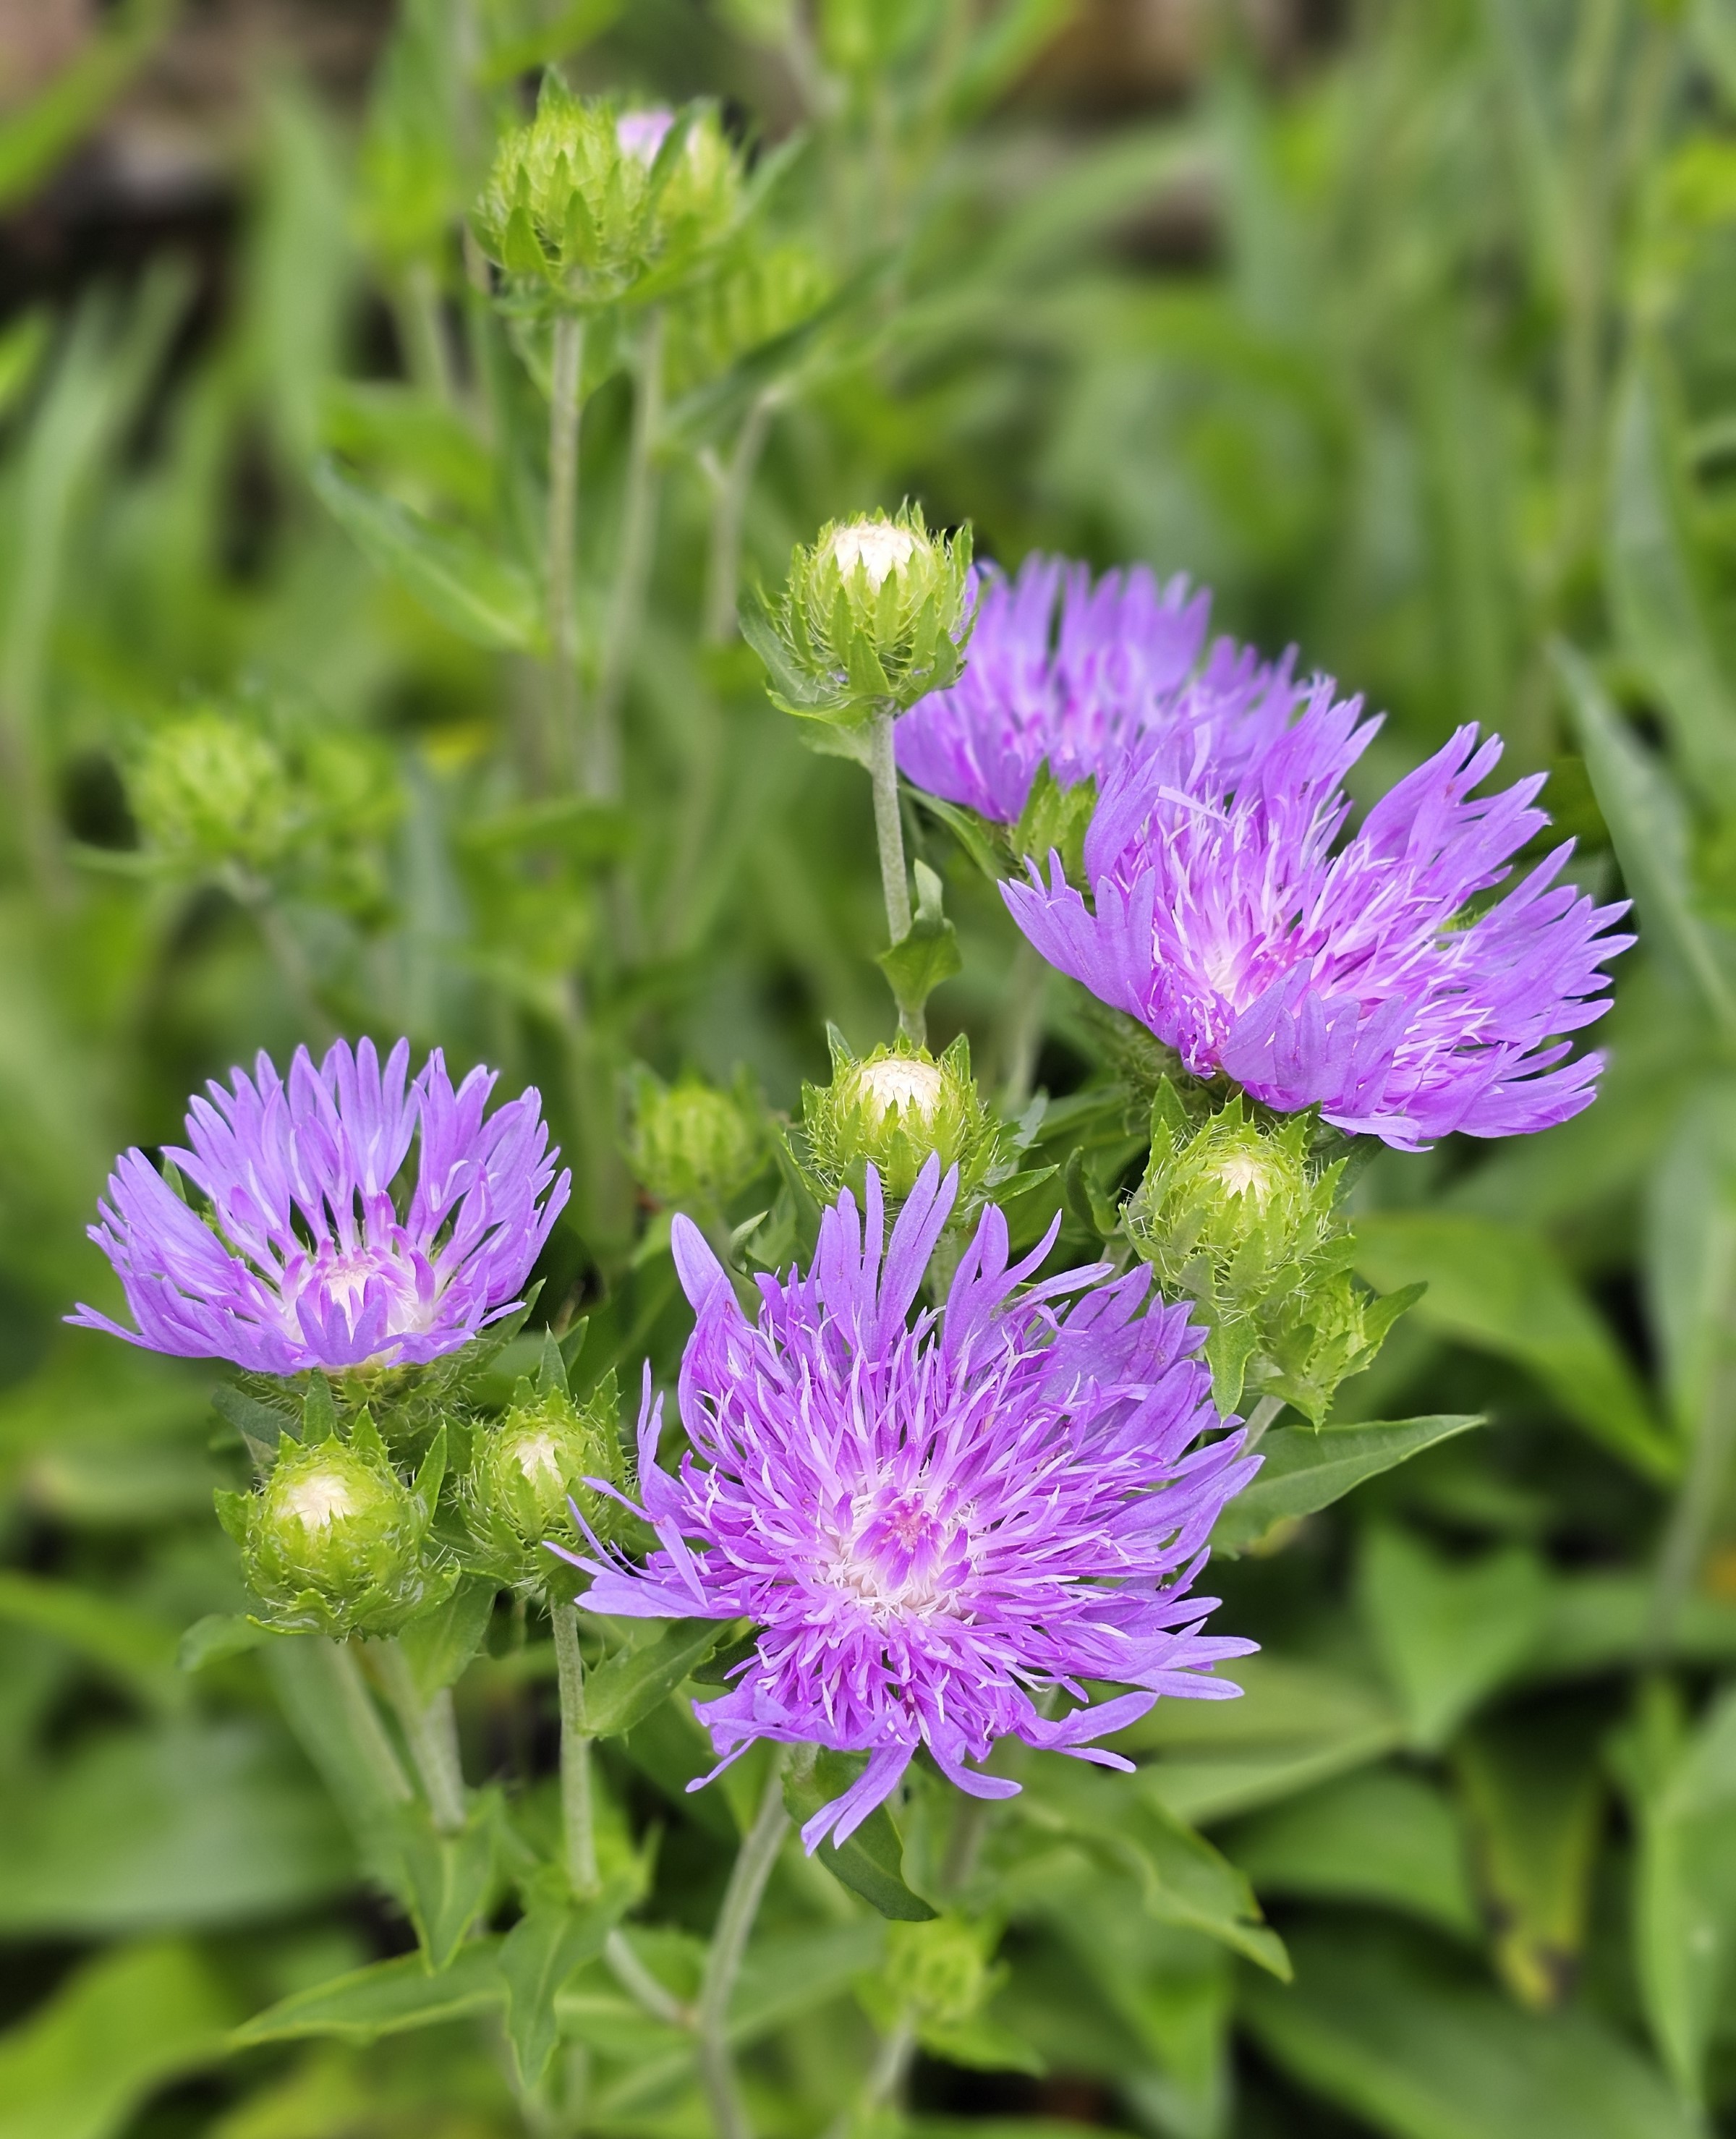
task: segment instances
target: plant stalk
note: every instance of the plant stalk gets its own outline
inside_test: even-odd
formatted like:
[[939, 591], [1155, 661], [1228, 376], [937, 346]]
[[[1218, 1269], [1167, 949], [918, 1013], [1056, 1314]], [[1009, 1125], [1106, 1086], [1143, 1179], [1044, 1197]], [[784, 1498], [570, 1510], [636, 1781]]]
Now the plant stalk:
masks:
[[363, 1676], [354, 1648], [345, 1641], [327, 1639], [323, 1645], [355, 1746], [385, 1799], [398, 1804], [409, 1803], [414, 1794]]
[[550, 649], [551, 705], [557, 746], [576, 785], [583, 769], [575, 575], [579, 504], [579, 448], [584, 329], [581, 316], [563, 314], [554, 322], [551, 370], [546, 544], [546, 619]]
[[783, 1796], [781, 1749], [775, 1749], [760, 1807], [737, 1855], [707, 1953], [694, 2021], [701, 2076], [712, 2112], [717, 2139], [751, 2139], [751, 2132], [740, 2097], [727, 2041], [729, 2006], [755, 1917], [788, 1826]]
[[1268, 1429], [1284, 1407], [1284, 1398], [1268, 1396], [1260, 1399], [1249, 1417], [1245, 1429], [1242, 1451], [1244, 1455], [1252, 1452], [1257, 1446]]
[[467, 1817], [451, 1689], [440, 1687], [430, 1700], [423, 1701], [408, 1662], [399, 1643], [395, 1640], [382, 1645], [378, 1655], [381, 1676], [399, 1721], [437, 1832], [448, 1835], [463, 1831]]
[[1653, 1662], [1660, 1661], [1673, 1642], [1680, 1618], [1698, 1577], [1709, 1534], [1719, 1513], [1736, 1445], [1736, 1357], [1727, 1346], [1715, 1368], [1685, 1476], [1681, 1480], [1660, 1549], [1648, 1616], [1646, 1647]]
[[591, 1760], [592, 1739], [584, 1725], [584, 1669], [579, 1639], [579, 1615], [576, 1605], [550, 1601], [550, 1613], [555, 1644], [561, 1725], [560, 1765], [562, 1810], [569, 1876], [575, 1892], [583, 1897], [596, 1892], [600, 1884], [596, 1850]]
[[1002, 1078], [1002, 1104], [1010, 1115], [1021, 1114], [1030, 1097], [1044, 1031], [1047, 966], [1022, 933], [1015, 953], [1001, 1021], [1000, 1055]]
[[[890, 703], [883, 703], [873, 714], [869, 728], [870, 762], [876, 830], [883, 894], [891, 944], [895, 947], [912, 932], [912, 916], [904, 850], [894, 744], [895, 712]], [[911, 1010], [899, 1005], [900, 1033], [919, 1047], [926, 1044], [926, 1019], [922, 1010]]]
[[661, 308], [653, 311], [646, 324], [635, 367], [635, 387], [617, 574], [612, 593], [599, 685], [592, 710], [588, 791], [601, 799], [617, 799], [622, 786], [621, 710], [643, 614], [650, 572], [657, 506], [656, 452], [662, 413], [665, 321]]
[[720, 472], [711, 519], [702, 634], [708, 644], [727, 644], [736, 634], [742, 538], [747, 497], [779, 399], [774, 389], [765, 389], [756, 397], [743, 422], [726, 467]]

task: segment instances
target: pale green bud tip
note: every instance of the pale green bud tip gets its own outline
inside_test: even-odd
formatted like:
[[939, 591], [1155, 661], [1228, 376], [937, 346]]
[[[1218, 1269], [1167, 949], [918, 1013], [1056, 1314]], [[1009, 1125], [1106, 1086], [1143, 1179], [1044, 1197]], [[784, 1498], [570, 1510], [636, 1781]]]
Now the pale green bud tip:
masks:
[[130, 799], [148, 846], [163, 854], [212, 864], [230, 859], [262, 867], [280, 856], [290, 835], [291, 818], [286, 799], [286, 767], [275, 746], [237, 718], [207, 709], [176, 719], [155, 733], [138, 763], [130, 784]]
[[937, 1063], [927, 1059], [882, 1054], [855, 1066], [850, 1078], [867, 1117], [878, 1125], [892, 1112], [904, 1111], [925, 1126], [933, 1122], [946, 1094], [946, 1077]]
[[803, 1129], [813, 1174], [828, 1200], [845, 1186], [861, 1197], [868, 1164], [875, 1166], [887, 1195], [898, 1201], [907, 1196], [930, 1155], [938, 1155], [942, 1168], [959, 1167], [962, 1209], [980, 1188], [998, 1156], [997, 1128], [971, 1075], [967, 1050], [957, 1041], [938, 1060], [901, 1041], [857, 1060], [834, 1040], [834, 1079], [829, 1087], [804, 1086]]
[[825, 538], [822, 555], [848, 575], [859, 570], [878, 590], [892, 572], [907, 566], [924, 545], [912, 529], [881, 516], [839, 525]]
[[308, 1449], [287, 1444], [262, 1491], [246, 1500], [240, 1534], [249, 1586], [275, 1610], [278, 1623], [329, 1632], [389, 1631], [423, 1597], [420, 1551], [426, 1513], [384, 1456], [333, 1438]]
[[463, 1495], [471, 1527], [491, 1564], [511, 1580], [545, 1577], [549, 1564], [543, 1542], [551, 1538], [573, 1542], [579, 1534], [573, 1505], [594, 1531], [606, 1537], [614, 1526], [615, 1503], [591, 1481], [618, 1488], [624, 1481], [612, 1382], [579, 1407], [563, 1391], [551, 1390], [518, 1402], [478, 1437]]

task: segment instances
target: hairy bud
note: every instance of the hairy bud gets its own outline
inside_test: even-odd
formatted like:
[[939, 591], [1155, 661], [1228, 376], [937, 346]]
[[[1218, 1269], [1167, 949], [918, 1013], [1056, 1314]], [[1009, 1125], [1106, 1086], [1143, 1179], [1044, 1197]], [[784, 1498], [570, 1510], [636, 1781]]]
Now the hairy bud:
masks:
[[803, 1087], [803, 1133], [808, 1162], [822, 1200], [830, 1202], [846, 1185], [861, 1200], [868, 1163], [877, 1167], [887, 1197], [897, 1202], [907, 1197], [930, 1155], [938, 1153], [943, 1171], [956, 1164], [961, 1177], [957, 1211], [966, 1213], [980, 1199], [1000, 1158], [998, 1125], [971, 1078], [968, 1044], [961, 1035], [937, 1059], [902, 1039], [858, 1060], [834, 1030], [830, 1035], [834, 1074], [830, 1085]]
[[628, 1156], [634, 1176], [648, 1195], [661, 1204], [720, 1208], [750, 1182], [765, 1163], [768, 1148], [752, 1094], [743, 1086], [733, 1093], [721, 1091], [696, 1077], [684, 1075], [670, 1086], [642, 1069], [632, 1079]]
[[507, 1412], [477, 1434], [461, 1497], [482, 1569], [516, 1586], [542, 1587], [558, 1566], [544, 1541], [581, 1547], [584, 1536], [572, 1513], [575, 1504], [595, 1535], [606, 1540], [620, 1530], [620, 1505], [589, 1481], [620, 1490], [627, 1481], [618, 1425], [617, 1392], [612, 1374], [581, 1406], [562, 1388], [521, 1383]]

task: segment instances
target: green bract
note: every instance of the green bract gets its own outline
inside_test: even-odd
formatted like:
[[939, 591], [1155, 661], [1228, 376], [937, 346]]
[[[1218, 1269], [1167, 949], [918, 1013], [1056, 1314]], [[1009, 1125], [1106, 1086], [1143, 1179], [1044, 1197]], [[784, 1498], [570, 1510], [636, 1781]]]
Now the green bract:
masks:
[[858, 1060], [834, 1028], [829, 1033], [834, 1073], [829, 1086], [803, 1085], [802, 1131], [809, 1167], [823, 1201], [832, 1201], [847, 1186], [860, 1202], [864, 1193], [867, 1166], [874, 1164], [888, 1200], [897, 1202], [907, 1197], [929, 1156], [938, 1153], [943, 1170], [957, 1165], [961, 1178], [957, 1211], [970, 1212], [1000, 1170], [1000, 1128], [971, 1078], [968, 1041], [961, 1035], [937, 1059], [901, 1038]]
[[358, 1414], [346, 1441], [334, 1435], [308, 1446], [286, 1438], [264, 1486], [252, 1494], [218, 1493], [218, 1516], [241, 1548], [247, 1585], [267, 1608], [259, 1623], [280, 1630], [383, 1635], [394, 1632], [451, 1587], [453, 1571], [430, 1563], [424, 1551], [444, 1464], [444, 1437], [439, 1435], [413, 1486], [407, 1486], [393, 1465], [366, 1410]]
[[1210, 1332], [1206, 1348], [1220, 1409], [1230, 1410], [1248, 1393], [1279, 1397], [1318, 1423], [1324, 1417], [1340, 1380], [1371, 1363], [1391, 1323], [1411, 1300], [1406, 1293], [1381, 1300], [1358, 1284], [1349, 1270], [1355, 1245], [1351, 1228], [1335, 1207], [1344, 1161], [1321, 1166], [1311, 1151], [1317, 1126], [1311, 1114], [1278, 1118], [1254, 1112], [1240, 1096], [1196, 1126], [1167, 1082], [1160, 1086], [1152, 1112], [1151, 1153], [1147, 1173], [1125, 1211], [1126, 1229], [1166, 1297], [1191, 1296]]
[[627, 1481], [618, 1427], [618, 1397], [612, 1374], [580, 1405], [559, 1386], [518, 1385], [510, 1410], [477, 1435], [461, 1495], [479, 1568], [516, 1587], [540, 1588], [557, 1567], [544, 1541], [551, 1539], [572, 1547], [584, 1541], [569, 1504], [575, 1501], [594, 1534], [606, 1540], [621, 1529], [619, 1504], [587, 1481], [597, 1479], [619, 1490]]
[[660, 115], [625, 114], [616, 100], [576, 98], [552, 71], [545, 76], [535, 117], [503, 139], [474, 216], [477, 236], [486, 252], [518, 283], [561, 307], [578, 309], [613, 303], [656, 275], [658, 290], [670, 286], [733, 225], [742, 203], [739, 159], [711, 110], [675, 119], [663, 130]]
[[661, 1204], [721, 1207], [747, 1184], [765, 1164], [768, 1152], [761, 1124], [750, 1091], [723, 1092], [694, 1076], [684, 1076], [668, 1086], [648, 1070], [639, 1070], [632, 1079], [628, 1155], [633, 1174], [648, 1194]]
[[750, 603], [743, 611], [743, 631], [770, 670], [773, 701], [787, 712], [849, 730], [888, 705], [903, 710], [926, 693], [954, 683], [963, 668], [971, 541], [968, 528], [950, 537], [929, 533], [919, 507], [905, 507], [895, 516], [875, 515], [828, 525], [813, 546], [794, 551], [785, 586], [775, 609]]
[[251, 727], [215, 708], [203, 708], [172, 722], [153, 734], [132, 774], [129, 800], [146, 846], [175, 863], [203, 869], [232, 860], [264, 873], [281, 862], [297, 829], [286, 765], [277, 746]]

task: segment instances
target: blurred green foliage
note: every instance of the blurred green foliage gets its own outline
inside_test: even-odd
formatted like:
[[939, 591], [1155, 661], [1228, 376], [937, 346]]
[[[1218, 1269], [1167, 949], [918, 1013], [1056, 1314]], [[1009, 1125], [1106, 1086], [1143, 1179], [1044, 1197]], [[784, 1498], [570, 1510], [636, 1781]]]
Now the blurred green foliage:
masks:
[[[1198, 79], [1176, 111], [1082, 130], [1044, 105], [1063, 0], [403, 0], [359, 129], [323, 110], [291, 75], [264, 82], [232, 290], [215, 326], [192, 327], [190, 272], [173, 258], [0, 335], [0, 2139], [698, 2132], [703, 2115], [679, 2012], [762, 1779], [752, 1761], [691, 1798], [711, 1764], [679, 1693], [717, 1631], [677, 1627], [613, 1658], [591, 1696], [621, 1735], [599, 1757], [599, 1850], [613, 1914], [546, 1937], [534, 1899], [503, 1940], [503, 1894], [554, 1814], [553, 1655], [541, 1623], [467, 1584], [424, 1647], [423, 1690], [456, 1690], [475, 1795], [462, 1832], [413, 1831], [379, 1769], [310, 1759], [359, 1686], [312, 1638], [254, 1640], [213, 1486], [234, 1481], [239, 1441], [213, 1427], [213, 1374], [61, 1329], [80, 1296], [113, 1303], [82, 1236], [112, 1153], [177, 1133], [185, 1094], [261, 1047], [394, 1035], [537, 1083], [576, 1176], [537, 1314], [565, 1332], [581, 1311], [587, 1397], [607, 1369], [668, 1376], [682, 1333], [663, 1202], [692, 1200], [718, 1236], [752, 1242], [803, 1078], [824, 1074], [828, 1019], [860, 1055], [889, 1037], [872, 827], [854, 766], [814, 756], [734, 639], [737, 584], [774, 580], [827, 518], [921, 501], [1015, 562], [1036, 544], [1109, 561], [1142, 557], [1215, 590], [1221, 629], [1292, 643], [1389, 712], [1362, 772], [1380, 784], [1478, 719], [1507, 736], [1509, 771], [1550, 767], [1582, 882], [1621, 884], [1644, 943], [1622, 963], [1597, 1105], [1563, 1129], [1496, 1148], [1381, 1156], [1356, 1187], [1358, 1271], [1381, 1289], [1429, 1288], [1318, 1437], [1280, 1427], [1219, 1566], [1225, 1625], [1259, 1638], [1240, 1703], [1160, 1703], [1115, 1784], [1034, 1762], [1019, 1812], [971, 1873], [981, 1906], [929, 1926], [951, 1816], [921, 1795], [860, 1833], [836, 1879], [780, 1860], [730, 2010], [758, 2127], [1051, 2139], [1082, 2122], [1173, 2139], [1690, 2139], [1736, 2117], [1736, 16], [1729, 0], [1363, 0], [1281, 77], [1227, 7], [1196, 9]], [[752, 147], [740, 254], [672, 305], [648, 398], [650, 310], [586, 336], [573, 585], [584, 702], [619, 723], [619, 776], [575, 792], [547, 678], [544, 394], [554, 331], [536, 306], [505, 316], [460, 232], [535, 70], [629, 101], [719, 98]], [[943, 888], [961, 966], [931, 1006], [937, 1044], [967, 1032], [986, 1086], [1028, 1084], [1030, 1049], [1050, 1106], [1029, 1131], [1016, 1233], [1065, 1216], [1064, 1249], [1146, 1166], [1147, 1125], [1080, 998], [1058, 981], [1021, 1005], [1014, 932], [946, 830], [915, 811], [907, 835]], [[33, 185], [90, 122], [168, 19], [123, 7], [87, 57], [0, 129], [0, 191]], [[539, 1329], [492, 1369], [501, 1411], [549, 1373]], [[697, 1080], [728, 1087], [703, 1137], [685, 1119]], [[887, 2044], [922, 2052], [902, 2112]], [[648, 2012], [630, 1980], [648, 1972], [676, 2016]], [[626, 1973], [597, 1957], [626, 1910]]]

